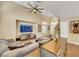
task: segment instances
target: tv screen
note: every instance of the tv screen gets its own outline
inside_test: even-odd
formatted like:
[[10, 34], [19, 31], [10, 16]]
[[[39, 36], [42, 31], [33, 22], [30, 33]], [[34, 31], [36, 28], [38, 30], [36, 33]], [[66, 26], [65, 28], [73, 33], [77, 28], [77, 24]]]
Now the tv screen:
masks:
[[30, 25], [20, 25], [20, 32], [32, 32], [32, 26]]

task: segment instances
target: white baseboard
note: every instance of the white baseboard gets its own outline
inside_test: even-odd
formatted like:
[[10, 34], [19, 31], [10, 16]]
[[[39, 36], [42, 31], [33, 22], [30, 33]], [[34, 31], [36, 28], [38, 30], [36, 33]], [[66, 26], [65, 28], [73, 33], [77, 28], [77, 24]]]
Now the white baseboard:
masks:
[[77, 42], [68, 41], [68, 43], [73, 43], [71, 44], [79, 45], [79, 43]]

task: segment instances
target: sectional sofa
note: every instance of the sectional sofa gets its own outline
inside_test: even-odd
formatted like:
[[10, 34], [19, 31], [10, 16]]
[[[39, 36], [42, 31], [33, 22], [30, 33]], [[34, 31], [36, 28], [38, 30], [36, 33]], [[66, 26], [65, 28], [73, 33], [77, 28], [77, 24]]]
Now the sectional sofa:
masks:
[[[30, 42], [24, 44], [20, 41], [25, 40], [26, 39], [27, 41], [28, 39], [25, 38], [28, 38], [28, 36], [23, 34], [24, 35], [20, 36], [21, 40], [19, 41], [12, 41], [11, 39], [9, 40], [0, 39], [0, 56], [3, 57], [24, 57], [25, 56], [29, 57], [28, 54], [30, 53], [34, 54], [32, 52], [36, 50], [37, 48], [39, 53], [40, 51], [39, 47], [40, 49], [40, 44], [44, 44], [51, 40], [52, 36], [51, 38], [50, 35], [46, 36], [44, 36], [34, 39], [36, 40], [32, 42], [31, 40], [31, 44], [27, 44]], [[14, 48], [10, 49], [9, 47], [12, 47], [10, 46], [15, 47], [15, 46], [19, 48], [16, 49]], [[35, 37], [35, 35], [30, 35], [30, 38], [33, 38]], [[37, 56], [41, 56], [39, 55], [41, 54], [37, 55]], [[19, 47], [20, 45], [21, 47]], [[21, 45], [22, 45], [23, 46], [21, 46]], [[33, 37], [33, 36], [34, 36], [34, 37]]]

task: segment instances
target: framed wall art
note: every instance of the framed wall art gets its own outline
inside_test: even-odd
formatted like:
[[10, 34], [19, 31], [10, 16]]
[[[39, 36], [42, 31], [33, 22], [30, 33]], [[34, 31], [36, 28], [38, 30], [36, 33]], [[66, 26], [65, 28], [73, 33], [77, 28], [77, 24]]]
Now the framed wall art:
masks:
[[76, 21], [70, 21], [70, 33], [73, 34], [79, 34], [79, 20], [74, 20]]
[[42, 25], [40, 24], [38, 24], [38, 32], [42, 32]]

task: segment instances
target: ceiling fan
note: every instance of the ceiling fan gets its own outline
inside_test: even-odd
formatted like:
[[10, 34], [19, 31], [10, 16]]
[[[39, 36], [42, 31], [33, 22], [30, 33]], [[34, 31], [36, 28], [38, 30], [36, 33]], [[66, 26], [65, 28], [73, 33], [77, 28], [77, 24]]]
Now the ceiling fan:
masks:
[[34, 5], [29, 4], [31, 3], [26, 3], [31, 7], [31, 11], [30, 9], [29, 13], [34, 12], [36, 15], [37, 12], [42, 13], [40, 10], [45, 10], [42, 8], [38, 8], [38, 4], [34, 2]]

